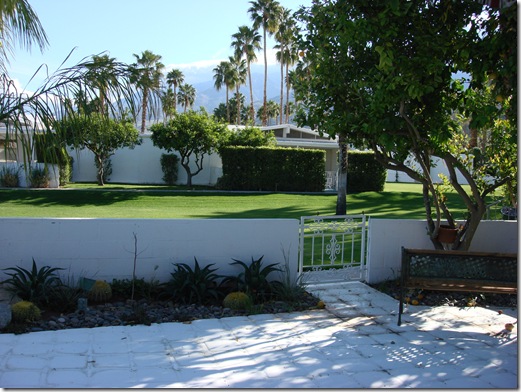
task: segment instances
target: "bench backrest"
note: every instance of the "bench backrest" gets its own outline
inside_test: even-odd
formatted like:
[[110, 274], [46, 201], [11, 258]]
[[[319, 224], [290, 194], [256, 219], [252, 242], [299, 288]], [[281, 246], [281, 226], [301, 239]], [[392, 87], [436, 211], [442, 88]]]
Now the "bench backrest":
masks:
[[433, 250], [417, 249], [407, 249], [402, 247], [402, 277], [406, 282], [409, 278], [434, 279], [450, 279], [467, 280], [496, 281], [517, 283], [517, 254], [495, 253], [486, 253], [462, 251]]

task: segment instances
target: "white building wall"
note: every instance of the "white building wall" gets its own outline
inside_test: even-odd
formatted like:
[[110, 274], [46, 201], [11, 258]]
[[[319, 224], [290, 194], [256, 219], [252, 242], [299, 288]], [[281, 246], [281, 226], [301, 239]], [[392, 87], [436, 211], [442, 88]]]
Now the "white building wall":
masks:
[[[401, 266], [401, 248], [428, 249], [435, 249], [428, 236], [426, 221], [414, 220], [371, 219], [369, 224], [368, 265], [369, 263], [368, 283], [374, 283], [399, 277]], [[517, 221], [482, 221], [477, 229], [469, 251], [508, 253], [518, 253], [518, 228]]]
[[[145, 134], [141, 136], [143, 140], [142, 144], [137, 146], [133, 149], [127, 148], [120, 149], [111, 157], [112, 169], [112, 173], [109, 178], [109, 183], [149, 184], [164, 184], [163, 178], [163, 173], [160, 162], [161, 155], [168, 152], [153, 145], [150, 135]], [[74, 159], [72, 182], [95, 182], [97, 173], [94, 163], [94, 155], [88, 150], [74, 150], [69, 152]], [[222, 163], [220, 157], [216, 152], [203, 158], [203, 170], [197, 175], [192, 178], [192, 185], [213, 185], [222, 174]], [[183, 167], [179, 164], [178, 169], [178, 184], [186, 184], [187, 178], [187, 174]], [[195, 164], [192, 162], [192, 172], [196, 170]], [[179, 155], [176, 151], [174, 154]]]
[[[137, 277], [148, 279], [153, 277], [161, 281], [167, 281], [174, 270], [173, 263], [184, 263], [194, 267], [194, 256], [202, 267], [214, 263], [218, 274], [235, 276], [243, 271], [242, 267], [231, 266], [232, 258], [242, 260], [247, 264], [263, 256], [263, 265], [274, 263], [285, 265], [284, 252], [289, 255], [292, 276], [296, 278], [298, 259], [298, 241], [299, 221], [294, 219], [63, 219], [3, 218], [0, 222], [0, 281], [7, 277], [1, 269], [17, 266], [30, 269], [33, 257], [39, 268], [46, 266], [65, 268], [61, 273], [62, 277], [103, 279], [111, 282], [113, 278], [132, 278], [134, 258], [134, 233], [137, 239]], [[279, 274], [273, 273], [272, 279], [280, 279]]]
[[[24, 163], [12, 162], [0, 162], [0, 172], [5, 169], [14, 172], [18, 172], [19, 178], [19, 187], [25, 188], [30, 186], [30, 182], [27, 177], [30, 173], [26, 172]], [[47, 165], [48, 169], [49, 181], [49, 188], [59, 188], [60, 178], [59, 169], [58, 165]], [[43, 163], [32, 162], [31, 164], [33, 168], [43, 169], [46, 165]]]
[[[447, 167], [445, 163], [442, 159], [437, 157], [433, 157], [431, 171], [431, 177], [435, 183], [441, 183], [442, 181], [439, 176], [439, 174], [443, 174], [448, 176], [448, 171]], [[403, 172], [392, 170], [388, 170], [386, 182], [397, 182], [412, 183], [416, 181]], [[458, 181], [460, 184], [464, 185], [468, 184], [465, 178], [456, 170]]]

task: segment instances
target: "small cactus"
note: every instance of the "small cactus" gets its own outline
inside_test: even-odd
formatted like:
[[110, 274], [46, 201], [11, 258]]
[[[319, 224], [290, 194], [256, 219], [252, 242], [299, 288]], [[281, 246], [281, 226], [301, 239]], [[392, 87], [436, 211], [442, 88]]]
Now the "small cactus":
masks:
[[105, 302], [109, 300], [112, 296], [112, 290], [110, 284], [102, 280], [96, 280], [92, 287], [87, 294], [89, 299], [95, 302]]
[[16, 322], [32, 322], [40, 319], [41, 315], [40, 309], [36, 305], [31, 302], [27, 301], [21, 301], [16, 303], [11, 306], [12, 320]]
[[225, 297], [223, 301], [223, 305], [225, 308], [229, 308], [233, 310], [246, 310], [252, 306], [252, 301], [250, 297], [246, 293], [242, 292], [232, 292]]

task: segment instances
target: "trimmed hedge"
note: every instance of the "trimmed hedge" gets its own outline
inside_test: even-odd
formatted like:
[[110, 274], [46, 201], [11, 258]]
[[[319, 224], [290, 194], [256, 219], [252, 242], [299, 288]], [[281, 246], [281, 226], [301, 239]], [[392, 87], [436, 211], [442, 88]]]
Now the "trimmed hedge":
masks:
[[361, 152], [357, 151], [348, 153], [347, 184], [347, 189], [348, 193], [355, 193], [373, 191], [380, 192], [384, 190], [387, 173], [386, 169], [375, 159], [373, 152]]
[[325, 173], [325, 154], [324, 150], [269, 147], [226, 146], [220, 149], [223, 170], [223, 174], [218, 183], [219, 188], [229, 190], [276, 191], [319, 192], [324, 190], [326, 178]]
[[73, 162], [73, 158], [69, 156], [65, 147], [59, 144], [58, 138], [55, 134], [48, 133], [44, 134], [34, 134], [36, 156], [37, 162], [43, 163], [46, 162], [49, 164], [57, 164], [59, 168], [60, 186], [64, 186], [71, 181], [73, 168], [72, 169]]
[[160, 158], [160, 163], [162, 168], [163, 174], [162, 178], [165, 183], [169, 185], [175, 185], [177, 181], [178, 177], [178, 167], [179, 157], [174, 154], [162, 154]]

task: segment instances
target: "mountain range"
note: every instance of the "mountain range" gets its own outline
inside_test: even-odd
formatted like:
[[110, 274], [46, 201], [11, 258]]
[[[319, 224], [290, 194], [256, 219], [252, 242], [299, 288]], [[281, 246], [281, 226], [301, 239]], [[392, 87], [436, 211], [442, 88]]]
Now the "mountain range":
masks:
[[[197, 109], [203, 106], [210, 114], [221, 103], [226, 103], [226, 91], [223, 87], [218, 92], [214, 86], [213, 73], [214, 66], [208, 66], [195, 69], [186, 68], [182, 69], [184, 76], [185, 83], [191, 84], [196, 90], [196, 97], [193, 108]], [[254, 64], [252, 67], [252, 77], [254, 106], [257, 110], [262, 105], [263, 99], [264, 68], [262, 64]], [[280, 103], [280, 65], [268, 65], [267, 99]], [[246, 98], [246, 102], [248, 105], [250, 101], [249, 84], [241, 86], [240, 91]], [[229, 99], [233, 96], [236, 91], [229, 91]], [[284, 85], [284, 96], [286, 87]]]

